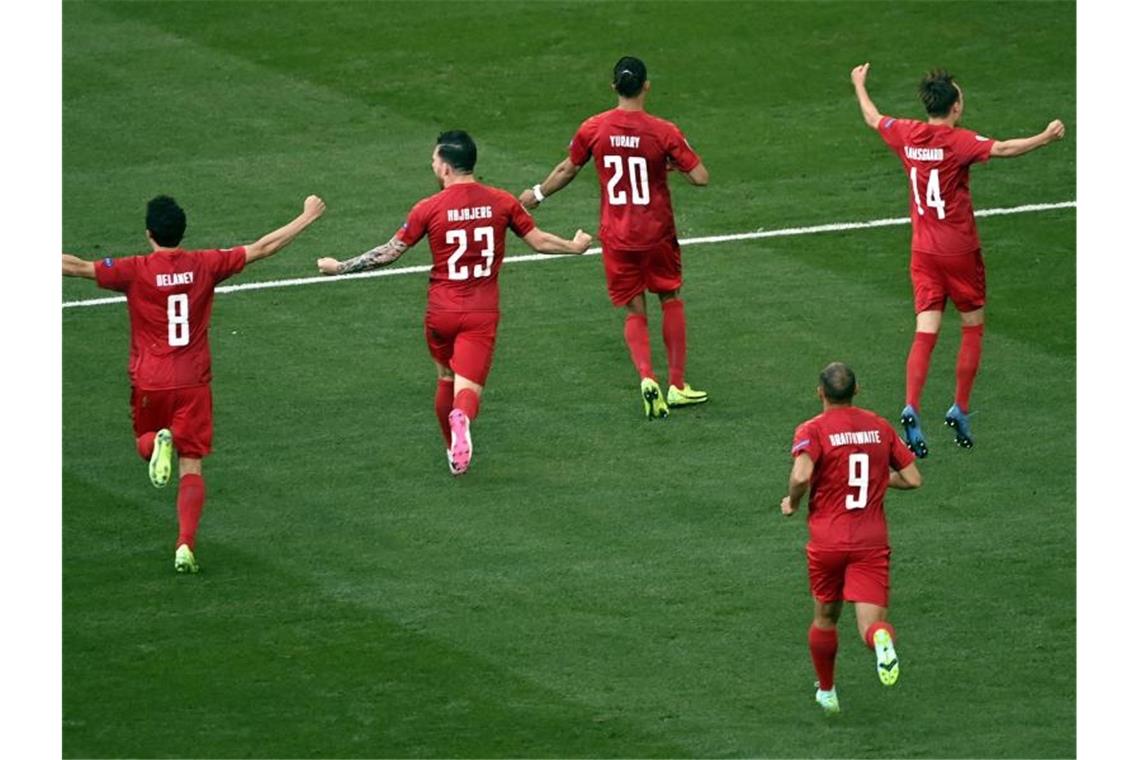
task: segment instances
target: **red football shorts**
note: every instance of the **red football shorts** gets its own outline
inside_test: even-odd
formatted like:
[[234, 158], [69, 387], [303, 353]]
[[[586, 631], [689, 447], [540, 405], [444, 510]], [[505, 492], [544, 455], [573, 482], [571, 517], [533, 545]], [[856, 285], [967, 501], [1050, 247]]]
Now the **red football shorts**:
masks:
[[678, 290], [682, 286], [681, 265], [681, 252], [675, 236], [650, 249], [633, 251], [617, 250], [603, 244], [603, 257], [608, 293], [612, 303], [616, 306], [623, 306], [647, 290], [654, 293], [665, 293]]
[[820, 602], [848, 601], [869, 603], [884, 607], [888, 607], [889, 587], [889, 569], [890, 547], [885, 547], [851, 550], [836, 550], [818, 549], [809, 544], [806, 549], [810, 584], [812, 595]]
[[439, 363], [449, 367], [454, 373], [472, 381], [480, 386], [485, 385], [491, 366], [500, 315], [498, 311], [474, 311], [470, 312], [430, 311], [425, 315], [425, 335], [431, 356]]
[[213, 432], [212, 401], [211, 389], [208, 384], [168, 390], [144, 390], [132, 388], [131, 396], [132, 418], [136, 437], [165, 428], [171, 429], [175, 448], [180, 457], [203, 458], [211, 452]]
[[985, 303], [985, 268], [981, 250], [966, 254], [938, 255], [912, 251], [910, 267], [916, 314], [925, 311], [943, 311], [948, 297], [960, 312], [969, 312], [982, 308]]

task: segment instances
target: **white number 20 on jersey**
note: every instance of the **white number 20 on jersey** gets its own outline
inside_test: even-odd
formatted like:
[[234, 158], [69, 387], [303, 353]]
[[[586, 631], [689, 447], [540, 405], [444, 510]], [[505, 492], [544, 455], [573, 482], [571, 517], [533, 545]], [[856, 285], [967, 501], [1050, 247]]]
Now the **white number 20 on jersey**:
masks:
[[603, 165], [614, 172], [607, 185], [608, 200], [610, 205], [626, 205], [631, 196], [633, 205], [649, 205], [650, 199], [648, 179], [648, 167], [647, 160], [640, 156], [628, 156], [629, 194], [623, 189], [619, 190], [618, 186], [624, 176], [622, 156], [614, 155], [603, 155]]
[[189, 310], [188, 294], [183, 293], [168, 295], [167, 304], [168, 326], [168, 344], [173, 347], [179, 347], [188, 345], [190, 341]]
[[495, 252], [494, 227], [486, 226], [473, 229], [473, 237], [476, 242], [484, 242], [485, 246], [481, 254], [486, 261], [475, 264], [470, 270], [466, 264], [458, 266], [460, 260], [466, 252], [468, 247], [467, 231], [464, 229], [450, 230], [445, 233], [445, 242], [450, 245], [457, 245], [456, 251], [448, 258], [448, 280], [462, 281], [469, 279], [469, 275], [475, 278], [482, 278], [491, 277]]

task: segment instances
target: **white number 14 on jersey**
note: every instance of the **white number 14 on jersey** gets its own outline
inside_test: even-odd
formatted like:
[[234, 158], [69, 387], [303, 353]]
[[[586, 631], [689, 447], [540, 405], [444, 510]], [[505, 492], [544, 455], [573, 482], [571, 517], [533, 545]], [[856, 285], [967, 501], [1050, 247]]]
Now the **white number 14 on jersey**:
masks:
[[[926, 207], [936, 209], [938, 220], [946, 219], [945, 202], [941, 196], [939, 184], [939, 172], [936, 168], [931, 170], [926, 189]], [[911, 167], [910, 178], [912, 185], [916, 207], [920, 216], [925, 215], [925, 210], [919, 192], [917, 167]]]

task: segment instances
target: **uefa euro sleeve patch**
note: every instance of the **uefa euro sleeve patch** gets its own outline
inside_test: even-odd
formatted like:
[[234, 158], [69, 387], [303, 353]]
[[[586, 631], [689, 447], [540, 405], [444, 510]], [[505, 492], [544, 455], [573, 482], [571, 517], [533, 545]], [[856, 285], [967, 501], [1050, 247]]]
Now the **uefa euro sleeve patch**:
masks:
[[102, 263], [105, 268], [111, 268], [113, 265], [113, 258], [107, 257], [103, 259]]
[[802, 450], [810, 446], [810, 439], [805, 439], [798, 442], [793, 446], [792, 453], [794, 455], [798, 453]]
[[888, 117], [883, 126], [884, 129], [889, 129], [896, 121], [896, 119], [892, 117]]

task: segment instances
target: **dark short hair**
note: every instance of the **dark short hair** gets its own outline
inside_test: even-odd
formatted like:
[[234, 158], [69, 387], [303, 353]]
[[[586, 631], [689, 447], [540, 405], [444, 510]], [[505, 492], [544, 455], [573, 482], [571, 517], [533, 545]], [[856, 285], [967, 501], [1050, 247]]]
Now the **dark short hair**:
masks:
[[618, 93], [625, 97], [635, 97], [642, 91], [647, 77], [647, 71], [645, 63], [636, 57], [624, 56], [615, 64], [613, 72], [613, 83]]
[[952, 74], [943, 69], [937, 69], [927, 73], [922, 79], [918, 88], [918, 94], [929, 116], [944, 117], [949, 114], [954, 103], [958, 101], [960, 94]]
[[841, 404], [848, 403], [852, 400], [856, 387], [856, 376], [849, 366], [841, 362], [832, 362], [825, 367], [820, 374], [820, 386], [823, 390], [825, 397], [832, 402]]
[[155, 243], [164, 247], [178, 246], [184, 235], [186, 227], [186, 216], [183, 210], [171, 196], [161, 195], [150, 200], [147, 205], [146, 218], [146, 226]]
[[468, 174], [473, 172], [477, 158], [477, 151], [475, 143], [469, 134], [462, 130], [450, 130], [440, 134], [437, 139], [437, 146], [440, 159], [446, 163], [459, 173]]

